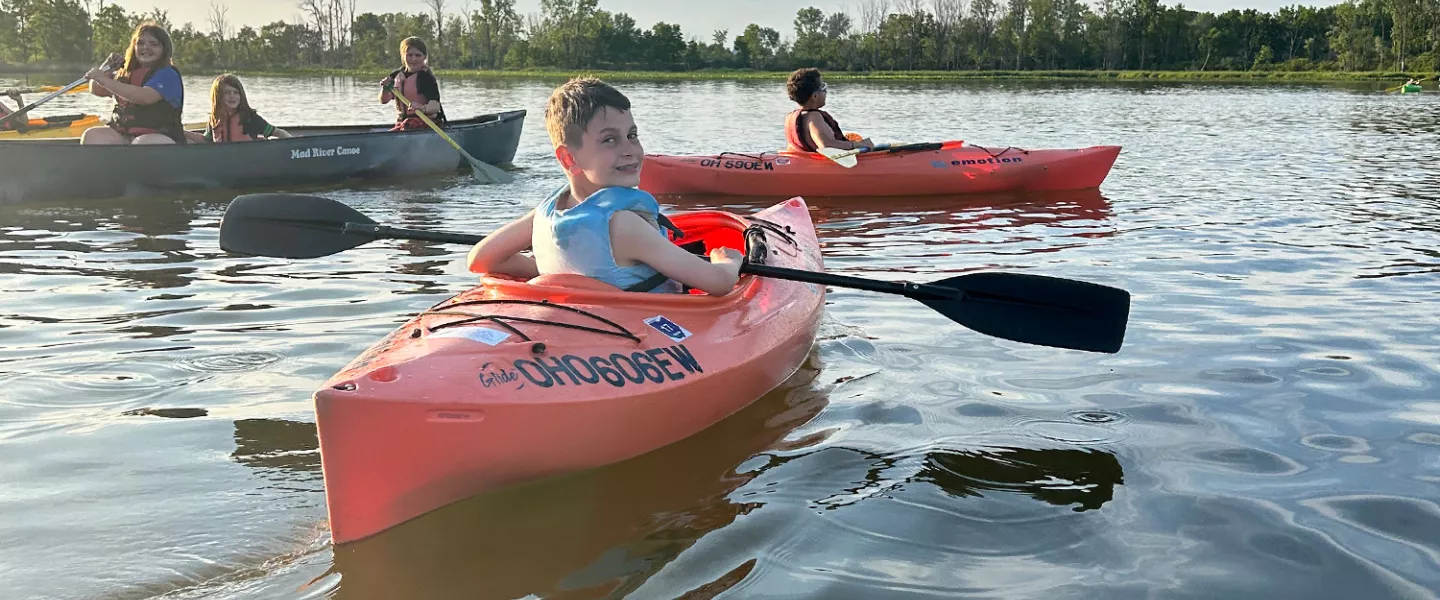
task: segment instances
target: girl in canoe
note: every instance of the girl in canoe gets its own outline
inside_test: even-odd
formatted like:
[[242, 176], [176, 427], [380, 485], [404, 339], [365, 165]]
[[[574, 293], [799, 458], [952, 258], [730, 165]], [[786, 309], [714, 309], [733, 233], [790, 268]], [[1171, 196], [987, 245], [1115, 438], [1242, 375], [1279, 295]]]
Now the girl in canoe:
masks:
[[213, 81], [211, 92], [212, 109], [207, 128], [203, 135], [187, 132], [186, 136], [193, 142], [199, 141], [216, 143], [239, 142], [292, 137], [289, 133], [270, 124], [249, 105], [247, 96], [241, 81], [234, 74], [222, 74]]
[[790, 152], [816, 152], [821, 148], [833, 148], [845, 150], [860, 148], [870, 149], [875, 146], [868, 138], [856, 140], [848, 139], [832, 116], [820, 109], [826, 105], [828, 85], [824, 82], [818, 69], [812, 68], [803, 68], [792, 72], [787, 83], [787, 91], [791, 100], [800, 106], [787, 116], [785, 132]]
[[[617, 90], [595, 78], [574, 79], [553, 91], [546, 109], [546, 125], [557, 159], [570, 182], [523, 216], [503, 226], [472, 248], [468, 260], [470, 272], [504, 274], [527, 279], [543, 274], [564, 273], [584, 275], [624, 290], [675, 293], [684, 291], [682, 284], [717, 296], [729, 293], [737, 282], [742, 255], [732, 248], [715, 248], [710, 254], [710, 263], [672, 243], [662, 229], [665, 220], [654, 197], [637, 189], [644, 154], [627, 98]], [[533, 257], [520, 253], [533, 249]]]
[[181, 73], [171, 64], [173, 44], [167, 31], [156, 23], [147, 21], [136, 27], [124, 56], [123, 66], [114, 76], [102, 66], [87, 72], [92, 94], [103, 97], [114, 97], [117, 101], [110, 125], [87, 129], [81, 136], [81, 144], [182, 144], [186, 142], [181, 117], [184, 95]]
[[[442, 124], [446, 119], [440, 103], [440, 94], [438, 83], [427, 63], [428, 52], [424, 43], [414, 36], [403, 39], [399, 49], [405, 63], [403, 67], [393, 72], [381, 82], [382, 88], [379, 100], [382, 104], [394, 101], [397, 109], [397, 121], [392, 131], [423, 129], [428, 128], [416, 114], [416, 110], [423, 111], [435, 124]], [[396, 92], [403, 94], [413, 108], [408, 108], [393, 97]]]

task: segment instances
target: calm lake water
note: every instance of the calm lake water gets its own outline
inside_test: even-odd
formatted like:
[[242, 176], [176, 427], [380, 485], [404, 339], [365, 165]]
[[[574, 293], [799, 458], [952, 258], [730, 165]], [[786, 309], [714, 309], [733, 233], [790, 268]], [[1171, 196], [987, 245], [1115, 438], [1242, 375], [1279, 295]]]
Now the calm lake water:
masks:
[[[466, 247], [386, 241], [316, 261], [231, 257], [217, 248], [218, 222], [231, 193], [0, 207], [0, 590], [4, 598], [883, 598], [1436, 598], [1440, 577], [1440, 94], [1384, 95], [1372, 86], [1013, 83], [837, 83], [830, 106], [847, 129], [898, 142], [949, 139], [1026, 148], [1123, 144], [1124, 150], [1102, 190], [1063, 194], [811, 201], [831, 271], [879, 278], [929, 280], [974, 269], [1040, 273], [1120, 286], [1134, 294], [1125, 349], [1110, 356], [1021, 345], [973, 333], [906, 299], [835, 288], [813, 356], [791, 381], [718, 426], [681, 443], [612, 467], [460, 503], [339, 551], [330, 547], [310, 394], [325, 378], [409, 316], [473, 282], [459, 264]], [[482, 233], [528, 209], [561, 182], [541, 120], [551, 81], [444, 82], [450, 116], [517, 108], [530, 110], [512, 186], [476, 186], [465, 173], [321, 191], [391, 225]], [[782, 144], [783, 85], [708, 83], [625, 83], [649, 152], [704, 153], [774, 149]], [[250, 78], [251, 103], [276, 124], [380, 123], [391, 119], [369, 80]], [[109, 111], [100, 99], [67, 95], [40, 114]], [[209, 97], [206, 78], [190, 78], [186, 120], [202, 120]], [[768, 200], [669, 201], [669, 210], [711, 205], [752, 212]]]

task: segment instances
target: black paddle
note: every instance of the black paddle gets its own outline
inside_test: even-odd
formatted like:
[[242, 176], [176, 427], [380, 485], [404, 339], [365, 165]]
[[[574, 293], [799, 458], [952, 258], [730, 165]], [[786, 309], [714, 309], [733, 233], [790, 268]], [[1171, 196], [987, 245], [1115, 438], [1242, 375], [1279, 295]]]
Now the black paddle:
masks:
[[[740, 272], [772, 278], [902, 295], [919, 301], [964, 326], [984, 334], [1030, 344], [1113, 354], [1121, 348], [1128, 318], [1130, 295], [1126, 290], [1079, 281], [1035, 275], [1004, 273], [971, 273], [926, 284], [885, 281], [756, 264], [746, 262]], [[473, 245], [484, 236], [396, 228], [382, 225], [342, 203], [318, 196], [286, 194], [251, 194], [235, 197], [222, 218], [219, 243], [223, 250], [240, 254], [286, 258], [316, 258], [330, 255], [380, 239], [403, 239]]]

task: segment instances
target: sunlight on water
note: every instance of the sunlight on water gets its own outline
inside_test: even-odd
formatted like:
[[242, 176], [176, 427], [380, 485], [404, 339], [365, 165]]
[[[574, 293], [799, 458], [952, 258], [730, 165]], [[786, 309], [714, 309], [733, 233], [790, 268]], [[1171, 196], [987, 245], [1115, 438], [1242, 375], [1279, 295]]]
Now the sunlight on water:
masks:
[[[217, 224], [233, 192], [0, 206], [0, 540], [0, 577], [10, 598], [226, 598], [494, 598], [818, 597], [823, 598], [1010, 597], [1431, 598], [1440, 587], [1440, 477], [1434, 457], [1439, 444], [1440, 249], [1439, 99], [1316, 85], [1009, 83], [849, 83], [833, 92], [830, 108], [847, 129], [901, 142], [955, 138], [989, 146], [1033, 148], [1118, 144], [1125, 147], [1101, 191], [932, 198], [810, 199], [829, 270], [851, 275], [927, 281], [981, 269], [1046, 274], [1123, 287], [1133, 294], [1130, 328], [1123, 351], [1109, 356], [1022, 345], [970, 332], [910, 299], [832, 288], [816, 349], [793, 380], [712, 429], [634, 460], [555, 481], [472, 498], [355, 544], [330, 546], [310, 393], [326, 378], [406, 318], [472, 282], [459, 262], [467, 248], [419, 242], [381, 242], [306, 262], [228, 255], [217, 248]], [[511, 186], [476, 186], [465, 173], [318, 191], [389, 225], [482, 234], [522, 213], [563, 182], [540, 120], [551, 81], [445, 81], [446, 111], [453, 117], [517, 108], [530, 110]], [[755, 152], [779, 148], [788, 100], [772, 83], [625, 83], [650, 153]], [[247, 78], [253, 104], [276, 125], [386, 123], [393, 109], [375, 104], [373, 83], [345, 78]], [[669, 211], [710, 206], [751, 213], [773, 198], [661, 198]], [[203, 119], [206, 78], [188, 77], [187, 121]], [[73, 94], [45, 110], [109, 112], [103, 100]]]

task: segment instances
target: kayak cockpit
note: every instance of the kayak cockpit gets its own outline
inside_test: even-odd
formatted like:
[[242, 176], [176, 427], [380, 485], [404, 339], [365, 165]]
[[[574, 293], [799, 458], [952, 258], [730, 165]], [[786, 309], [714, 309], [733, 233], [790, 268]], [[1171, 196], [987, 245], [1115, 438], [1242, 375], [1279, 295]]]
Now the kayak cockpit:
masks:
[[[754, 276], [743, 275], [731, 292], [722, 297], [715, 297], [696, 290], [686, 294], [675, 294], [625, 291], [606, 283], [579, 274], [545, 274], [526, 280], [503, 275], [487, 274], [481, 276], [481, 286], [487, 297], [524, 298], [572, 303], [581, 302], [605, 305], [614, 302], [629, 304], [666, 304], [683, 303], [688, 305], [724, 302], [726, 298], [744, 297], [734, 291], [746, 289], [754, 283]], [[755, 227], [757, 223], [720, 211], [694, 211], [675, 215], [672, 220], [684, 233], [673, 242], [700, 256], [707, 256], [713, 249], [730, 248], [746, 253], [748, 247], [746, 230]]]

